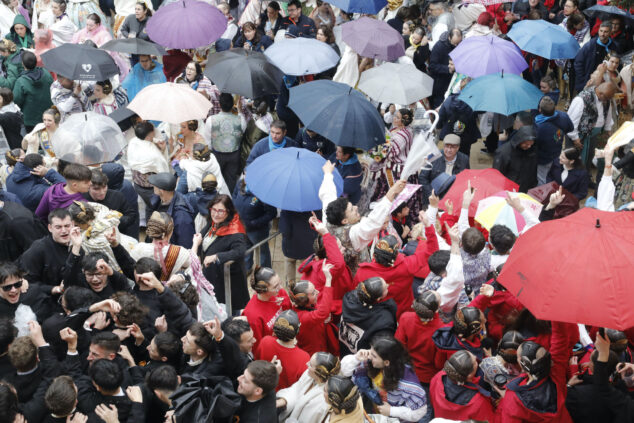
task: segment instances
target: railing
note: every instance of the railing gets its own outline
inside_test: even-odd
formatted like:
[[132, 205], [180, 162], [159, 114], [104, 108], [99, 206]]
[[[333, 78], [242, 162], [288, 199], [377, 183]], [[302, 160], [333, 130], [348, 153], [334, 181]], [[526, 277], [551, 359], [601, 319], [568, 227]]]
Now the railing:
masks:
[[[228, 316], [232, 315], [231, 281], [230, 266], [234, 263], [233, 261], [229, 261], [224, 264], [224, 276], [225, 298], [226, 311]], [[253, 261], [255, 266], [260, 265], [260, 250], [261, 246], [268, 242], [272, 239], [276, 237], [282, 233], [278, 231], [274, 233], [265, 239], [261, 241], [254, 245], [245, 252], [245, 257], [253, 253], [254, 257]]]

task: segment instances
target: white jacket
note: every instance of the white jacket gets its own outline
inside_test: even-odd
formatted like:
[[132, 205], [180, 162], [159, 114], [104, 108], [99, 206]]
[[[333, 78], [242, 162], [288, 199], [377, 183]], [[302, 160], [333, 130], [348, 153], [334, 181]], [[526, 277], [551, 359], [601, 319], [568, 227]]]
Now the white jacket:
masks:
[[321, 423], [328, 412], [329, 407], [325, 401], [324, 394], [324, 384], [318, 384], [311, 378], [306, 370], [302, 375], [298, 381], [291, 386], [277, 392], [277, 398], [284, 398], [287, 403], [286, 409], [279, 417], [279, 421], [283, 422], [290, 418], [293, 418], [303, 423]]

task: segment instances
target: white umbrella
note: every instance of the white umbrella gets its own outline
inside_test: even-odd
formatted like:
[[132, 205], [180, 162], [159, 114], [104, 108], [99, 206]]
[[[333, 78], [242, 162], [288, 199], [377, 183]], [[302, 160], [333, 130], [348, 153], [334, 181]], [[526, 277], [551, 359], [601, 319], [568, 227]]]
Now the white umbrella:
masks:
[[187, 84], [179, 84], [168, 82], [166, 83], [149, 85], [141, 90], [134, 98], [127, 107], [145, 120], [153, 120], [167, 122], [173, 124], [178, 124], [191, 120], [204, 119], [207, 115], [212, 106], [211, 102], [198, 92], [194, 90]]
[[53, 150], [58, 158], [67, 161], [86, 165], [90, 165], [112, 161], [126, 146], [126, 139], [116, 122], [110, 117], [93, 112], [74, 113], [57, 129], [51, 140]]
[[339, 61], [339, 56], [331, 46], [325, 43], [312, 38], [301, 38], [278, 40], [263, 53], [268, 59], [272, 63], [288, 75], [299, 76], [319, 73], [335, 67]]
[[402, 105], [408, 105], [430, 96], [432, 92], [433, 83], [433, 79], [410, 64], [403, 64], [387, 62], [377, 67], [365, 71], [361, 74], [358, 89], [366, 94], [374, 100], [384, 103], [392, 103]]

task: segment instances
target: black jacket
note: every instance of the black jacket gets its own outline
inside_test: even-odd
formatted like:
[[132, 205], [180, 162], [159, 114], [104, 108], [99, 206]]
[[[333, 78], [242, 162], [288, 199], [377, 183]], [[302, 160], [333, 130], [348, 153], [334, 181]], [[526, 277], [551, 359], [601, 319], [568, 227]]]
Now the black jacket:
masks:
[[130, 205], [126, 200], [124, 194], [115, 190], [108, 189], [105, 197], [102, 201], [98, 201], [92, 198], [88, 192], [82, 195], [89, 201], [102, 204], [112, 210], [118, 211], [122, 214], [118, 228], [120, 232], [133, 238], [138, 239], [139, 229], [139, 217], [138, 206], [135, 208]]
[[183, 383], [189, 380], [197, 380], [211, 377], [212, 376], [223, 376], [227, 377], [235, 384], [238, 377], [244, 372], [247, 363], [240, 359], [241, 355], [238, 343], [229, 336], [225, 335], [219, 342], [214, 341], [215, 349], [202, 363], [196, 366], [191, 366], [186, 362], [182, 365], [180, 374], [183, 380]]
[[[431, 182], [439, 175], [445, 172], [446, 164], [444, 153], [443, 155], [434, 161], [431, 169], [424, 168], [419, 175], [419, 182], [422, 186], [423, 194], [423, 199], [426, 204], [428, 202], [428, 198], [431, 194], [432, 190]], [[452, 175], [456, 175], [466, 169], [470, 169], [469, 157], [463, 153], [459, 152], [458, 151], [452, 171]], [[439, 196], [439, 193], [435, 194]]]
[[242, 405], [235, 415], [240, 419], [238, 421], [242, 423], [277, 423], [278, 419], [277, 418], [276, 399], [275, 392], [273, 391], [266, 396], [259, 400], [254, 402], [250, 402], [245, 399], [243, 399]]
[[277, 209], [263, 202], [249, 191], [246, 190], [243, 192], [240, 187], [241, 184], [236, 184], [233, 194], [233, 202], [247, 231], [254, 231], [270, 227], [271, 220], [277, 216]]
[[[64, 281], [66, 287], [71, 286], [78, 286], [92, 290], [91, 286], [87, 282], [83, 273], [81, 263], [83, 257], [70, 253], [67, 263], [70, 265], [70, 271], [67, 278]], [[99, 297], [100, 301], [110, 298], [116, 291], [130, 291], [131, 289], [127, 279], [121, 272], [114, 271], [112, 275], [108, 277], [107, 285], [99, 292], [92, 291]]]
[[286, 257], [299, 260], [303, 260], [313, 254], [313, 243], [318, 234], [311, 229], [308, 220], [311, 216], [311, 212], [297, 212], [282, 210], [279, 221], [279, 229], [282, 233], [282, 249], [283, 253]]
[[35, 314], [40, 323], [50, 315], [54, 307], [51, 301], [50, 292], [50, 287], [37, 284], [29, 284], [29, 288], [27, 292], [21, 294], [18, 303], [12, 304], [7, 301], [3, 298], [0, 298], [0, 317], [6, 317], [13, 318], [18, 307], [18, 306], [22, 304], [30, 307]]
[[20, 204], [8, 201], [4, 201], [4, 206], [0, 211], [0, 260], [9, 261], [17, 260], [36, 240], [46, 236], [48, 232], [40, 219], [36, 218], [32, 212]]
[[[72, 264], [66, 263], [70, 255], [69, 246], [57, 243], [53, 239], [51, 235], [45, 237], [34, 242], [29, 249], [22, 254], [18, 261], [18, 265], [23, 271], [27, 272], [25, 277], [31, 284], [36, 283], [53, 286], [59, 285], [63, 279], [65, 281], [69, 279]], [[80, 254], [83, 256], [83, 250]]]
[[432, 107], [436, 107], [441, 104], [452, 77], [452, 75], [449, 71], [448, 67], [449, 61], [449, 54], [455, 47], [449, 42], [449, 31], [440, 36], [440, 38], [431, 51], [428, 71], [429, 69], [429, 74], [434, 80], [432, 95]]
[[152, 209], [165, 212], [171, 216], [174, 222], [174, 231], [169, 243], [191, 249], [194, 232], [195, 234], [194, 219], [196, 213], [191, 206], [183, 194], [175, 192], [172, 200], [166, 208], [161, 203], [160, 199], [157, 195], [153, 195], [151, 199]]
[[520, 149], [519, 145], [529, 137], [535, 138], [535, 132], [533, 126], [524, 126], [518, 130], [510, 140], [497, 149], [495, 158], [493, 164], [493, 168], [497, 169], [505, 176], [519, 185], [519, 191], [525, 193], [530, 189], [537, 185], [537, 164], [538, 159], [536, 145], [534, 144], [527, 150]]
[[22, 113], [18, 111], [16, 112], [8, 112], [0, 113], [0, 126], [4, 132], [10, 149], [19, 148], [21, 147], [22, 135], [22, 129], [24, 126]]
[[584, 168], [569, 170], [566, 180], [562, 184], [562, 178], [563, 166], [559, 162], [558, 158], [554, 160], [547, 177], [547, 182], [554, 181], [558, 184], [563, 186], [567, 190], [573, 194], [577, 199], [581, 201], [587, 196], [590, 179], [589, 173]]
[[481, 135], [477, 125], [476, 114], [468, 104], [458, 99], [458, 94], [450, 94], [442, 104], [439, 111], [439, 115], [440, 139], [444, 139], [445, 135], [454, 133], [454, 126], [459, 120], [464, 126], [464, 131], [459, 135], [461, 139], [460, 151], [469, 157], [471, 145], [477, 142]]

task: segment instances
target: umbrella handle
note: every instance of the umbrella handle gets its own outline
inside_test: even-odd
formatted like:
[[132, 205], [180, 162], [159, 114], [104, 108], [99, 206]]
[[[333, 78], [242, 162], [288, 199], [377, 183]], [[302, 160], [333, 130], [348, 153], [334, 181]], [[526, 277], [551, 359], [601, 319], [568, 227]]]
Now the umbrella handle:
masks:
[[424, 114], [423, 118], [427, 118], [431, 115], [435, 116], [434, 117], [434, 120], [431, 127], [430, 128], [426, 133], [426, 135], [432, 133], [435, 129], [439, 121], [439, 117], [437, 112], [434, 110], [426, 110]]

